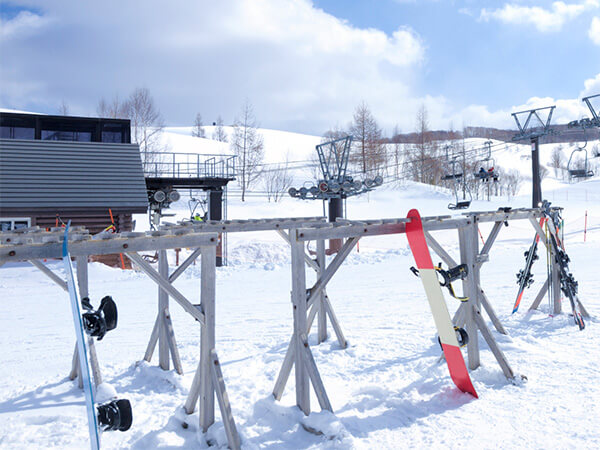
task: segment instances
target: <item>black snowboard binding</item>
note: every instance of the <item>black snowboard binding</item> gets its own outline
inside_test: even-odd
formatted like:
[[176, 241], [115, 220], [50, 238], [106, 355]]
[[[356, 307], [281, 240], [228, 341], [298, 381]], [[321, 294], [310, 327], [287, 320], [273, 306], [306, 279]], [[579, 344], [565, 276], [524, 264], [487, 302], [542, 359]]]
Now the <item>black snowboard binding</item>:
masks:
[[119, 399], [97, 406], [98, 419], [99, 425], [103, 431], [126, 431], [132, 426], [132, 409], [129, 400], [125, 399]]
[[88, 297], [82, 298], [82, 307], [88, 311], [88, 312], [82, 314], [83, 325], [87, 334], [100, 340], [104, 337], [107, 332], [116, 328], [117, 324], [117, 307], [111, 296], [104, 296], [99, 307], [95, 312]]
[[[469, 337], [465, 329], [458, 327], [455, 326], [454, 328], [456, 335], [457, 340], [460, 347], [463, 347], [467, 345], [469, 341]], [[443, 349], [440, 337], [438, 335], [438, 342], [443, 351]]]

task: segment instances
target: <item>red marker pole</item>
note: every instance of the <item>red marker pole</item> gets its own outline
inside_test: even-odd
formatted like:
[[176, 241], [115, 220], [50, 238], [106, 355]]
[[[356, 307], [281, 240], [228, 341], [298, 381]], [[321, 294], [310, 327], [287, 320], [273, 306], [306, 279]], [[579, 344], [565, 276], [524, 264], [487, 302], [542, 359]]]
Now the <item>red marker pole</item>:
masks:
[[584, 231], [584, 242], [586, 242], [587, 225], [587, 209], [585, 213]]

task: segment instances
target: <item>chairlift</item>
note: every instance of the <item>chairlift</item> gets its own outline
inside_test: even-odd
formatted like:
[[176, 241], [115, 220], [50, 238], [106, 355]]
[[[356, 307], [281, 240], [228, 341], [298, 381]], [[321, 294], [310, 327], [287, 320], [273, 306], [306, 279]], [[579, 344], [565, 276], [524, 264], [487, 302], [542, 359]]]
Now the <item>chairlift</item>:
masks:
[[[461, 209], [465, 209], [469, 207], [472, 200], [472, 196], [464, 178], [464, 173], [455, 171], [456, 159], [457, 158], [453, 158], [451, 162], [451, 173], [443, 176], [443, 180], [452, 180], [453, 191], [455, 199], [455, 203], [448, 203], [448, 209], [454, 210]], [[462, 184], [465, 195], [468, 194], [469, 199], [467, 200], [464, 195], [462, 200], [459, 200], [458, 189], [458, 184]]]
[[487, 182], [491, 180], [498, 183], [498, 174], [495, 169], [495, 161], [491, 154], [491, 147], [492, 141], [488, 140], [485, 144], [488, 150], [488, 155], [477, 163], [476, 167], [480, 167], [478, 171], [474, 172], [474, 177], [479, 180], [483, 182]]
[[[207, 199], [199, 199], [192, 196], [192, 191], [190, 188], [190, 197], [188, 201], [188, 206], [190, 213], [190, 221], [198, 220], [206, 221], [208, 216], [207, 207]], [[202, 215], [197, 211], [198, 207], [202, 211]]]
[[[594, 172], [588, 168], [588, 154], [586, 149], [587, 143], [587, 136], [584, 145], [580, 147], [578, 146], [571, 154], [567, 166], [567, 168], [570, 178], [588, 178], [594, 176]], [[585, 156], [584, 159], [584, 168], [573, 168], [571, 167], [573, 155], [578, 152], [584, 152]], [[585, 127], [584, 132], [585, 134]]]
[[[454, 168], [455, 166], [456, 160], [458, 156], [454, 154], [454, 149], [452, 153], [452, 158], [450, 158], [448, 150], [453, 147], [449, 145], [445, 145], [446, 155], [446, 166], [449, 171], [447, 170], [445, 174], [442, 176], [442, 180], [446, 181], [453, 180], [451, 181], [461, 180], [463, 176], [463, 172], [456, 172]], [[447, 165], [451, 163], [451, 168]]]

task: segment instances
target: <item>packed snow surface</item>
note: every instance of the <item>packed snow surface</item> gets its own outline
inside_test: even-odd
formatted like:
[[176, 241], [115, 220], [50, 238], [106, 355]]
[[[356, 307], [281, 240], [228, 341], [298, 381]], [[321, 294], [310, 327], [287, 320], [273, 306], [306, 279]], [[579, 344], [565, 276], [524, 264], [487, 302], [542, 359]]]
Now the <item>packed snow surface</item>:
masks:
[[[581, 300], [592, 316], [583, 332], [574, 325], [568, 302], [563, 302], [563, 315], [551, 316], [545, 299], [537, 312], [525, 314], [547, 274], [544, 250], [534, 268], [535, 284], [527, 290], [519, 313], [510, 315], [517, 290], [515, 275], [524, 264], [523, 254], [533, 238], [533, 229], [526, 219], [504, 226], [481, 272], [482, 286], [509, 335], [492, 332], [516, 375], [526, 375], [527, 381], [509, 383], [481, 336], [481, 367], [470, 372], [479, 400], [459, 391], [452, 383], [445, 364], [438, 362], [440, 351], [431, 314], [420, 282], [408, 269], [414, 262], [404, 235], [363, 238], [326, 289], [349, 345], [341, 349], [330, 327], [328, 341], [317, 346], [314, 326], [308, 340], [335, 413], [320, 412], [314, 393], [310, 401], [314, 411], [306, 418], [296, 406], [292, 374], [280, 402], [274, 400], [271, 393], [292, 332], [290, 256], [287, 244], [274, 232], [231, 234], [228, 238], [228, 266], [217, 269], [217, 349], [243, 449], [360, 448], [600, 448], [600, 412], [599, 353], [600, 279], [597, 275], [597, 256], [600, 249], [600, 181], [594, 180], [572, 185], [546, 179], [554, 185], [547, 197], [564, 208], [565, 238]], [[34, 267], [22, 262], [0, 267], [0, 375], [0, 448], [87, 448], [88, 441], [83, 392], [68, 378], [75, 341], [67, 294]], [[103, 295], [112, 295], [119, 307], [119, 325], [96, 345], [104, 381], [103, 392], [115, 390], [133, 404], [134, 424], [129, 432], [103, 433], [103, 448], [186, 448], [227, 447], [224, 427], [217, 408], [217, 421], [204, 435], [198, 427], [198, 412], [188, 417], [182, 409], [198, 363], [200, 326], [172, 300], [170, 309], [185, 374], [158, 369], [156, 352], [151, 363], [141, 362], [157, 314], [157, 287], [141, 272], [120, 270], [93, 263], [89, 274], [91, 299], [97, 305]], [[397, 188], [382, 189], [348, 201], [349, 219], [403, 217], [415, 206], [424, 215], [445, 215], [451, 198], [447, 191], [410, 183]], [[229, 219], [322, 215], [322, 203], [286, 198], [277, 204], [251, 198], [248, 202], [229, 201]], [[494, 210], [500, 206], [529, 207], [529, 193], [525, 186], [519, 198], [474, 202], [471, 211]], [[199, 265], [194, 265], [174, 285], [193, 301], [199, 301]], [[433, 232], [435, 236], [455, 259], [459, 258], [456, 232]], [[188, 215], [184, 200], [173, 206], [179, 217]], [[47, 261], [48, 267], [62, 275], [61, 261]], [[458, 307], [458, 300], [446, 297], [451, 313]], [[483, 239], [490, 232], [491, 224], [481, 224]], [[311, 270], [307, 269], [309, 287], [315, 281]], [[582, 235], [587, 211], [587, 236]]]

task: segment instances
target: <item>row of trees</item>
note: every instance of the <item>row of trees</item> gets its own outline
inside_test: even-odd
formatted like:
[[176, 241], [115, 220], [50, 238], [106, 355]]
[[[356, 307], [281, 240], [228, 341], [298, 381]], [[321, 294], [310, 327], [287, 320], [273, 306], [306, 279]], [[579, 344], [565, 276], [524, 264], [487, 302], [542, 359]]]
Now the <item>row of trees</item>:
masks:
[[[411, 180], [454, 188], [442, 179], [451, 169], [450, 164], [451, 156], [462, 153], [462, 157], [457, 159], [456, 169], [465, 174], [476, 171], [481, 160], [481, 155], [465, 149], [462, 133], [449, 132], [448, 136], [456, 139], [443, 142], [438, 140], [430, 130], [427, 108], [420, 106], [415, 118], [416, 125], [412, 143], [401, 143], [399, 128], [395, 127], [391, 138], [385, 138], [381, 128], [366, 103], [362, 101], [355, 109], [352, 120], [345, 128], [337, 127], [324, 133], [323, 142], [351, 135], [353, 139], [349, 161], [349, 172], [353, 175], [363, 174], [366, 178], [381, 174], [388, 181]], [[264, 140], [258, 129], [258, 124], [252, 105], [246, 99], [228, 134], [220, 115], [214, 125], [210, 139], [228, 143], [237, 158], [237, 169], [242, 201], [246, 199], [249, 189], [260, 185], [268, 198], [277, 201], [291, 185], [293, 178], [287, 161], [264, 169]], [[160, 136], [164, 128], [164, 120], [148, 89], [137, 88], [123, 101], [117, 95], [109, 102], [103, 98], [98, 102], [97, 113], [101, 117], [126, 118], [131, 119], [132, 141], [139, 144], [146, 170], [155, 162], [155, 153], [167, 150]], [[494, 185], [493, 193], [510, 195], [511, 190], [517, 189], [522, 180], [514, 173], [505, 172], [501, 178], [502, 183]], [[201, 113], [197, 113], [191, 135], [201, 138], [208, 138]], [[556, 170], [564, 165], [564, 154], [556, 148], [551, 165]], [[483, 189], [473, 179], [467, 187], [477, 199]], [[312, 172], [316, 182], [320, 176], [315, 154]], [[65, 102], [60, 106], [64, 112], [69, 112]], [[448, 151], [447, 144], [453, 147]]]
[[[224, 123], [222, 117], [219, 115], [216, 122], [212, 123], [215, 128], [211, 137], [214, 140], [222, 142], [228, 142], [228, 138], [224, 128]], [[192, 130], [192, 136], [202, 138], [207, 138], [203, 123], [201, 114], [199, 112], [196, 116]]]

